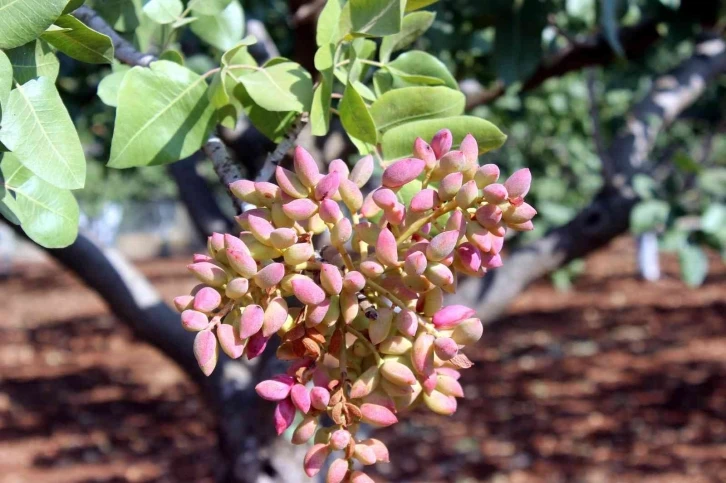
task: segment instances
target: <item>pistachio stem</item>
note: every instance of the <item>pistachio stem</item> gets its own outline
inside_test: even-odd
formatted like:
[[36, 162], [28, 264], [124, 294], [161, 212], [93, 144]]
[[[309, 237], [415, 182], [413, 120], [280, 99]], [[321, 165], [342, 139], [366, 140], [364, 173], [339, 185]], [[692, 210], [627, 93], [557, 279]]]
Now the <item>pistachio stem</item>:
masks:
[[383, 361], [375, 346], [361, 333], [352, 327], [351, 326], [347, 326], [346, 330], [352, 334], [365, 345], [370, 349], [376, 360], [377, 364], [381, 365], [379, 364]]
[[429, 215], [414, 222], [396, 239], [397, 244], [400, 244], [408, 239], [427, 223], [451, 211], [456, 208], [457, 204], [454, 198], [435, 210]]
[[[403, 310], [410, 310], [404, 302], [380, 285], [370, 280], [367, 280], [366, 284], [381, 294]], [[428, 333], [432, 335], [439, 336], [438, 331], [433, 326], [422, 319], [419, 314], [414, 312], [416, 316], [418, 324]]]

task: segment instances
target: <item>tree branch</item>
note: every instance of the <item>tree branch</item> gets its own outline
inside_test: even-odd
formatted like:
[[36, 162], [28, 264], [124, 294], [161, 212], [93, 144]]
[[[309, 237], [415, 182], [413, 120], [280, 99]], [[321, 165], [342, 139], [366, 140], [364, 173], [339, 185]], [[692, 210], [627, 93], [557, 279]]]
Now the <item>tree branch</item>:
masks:
[[179, 196], [184, 204], [199, 237], [204, 240], [214, 232], [226, 233], [234, 230], [235, 222], [222, 212], [213, 192], [205, 179], [197, 173], [197, 164], [203, 157], [199, 152], [190, 157], [169, 165], [167, 169], [175, 181], [179, 189]]
[[123, 38], [112, 28], [108, 24], [96, 11], [89, 7], [85, 6], [81, 6], [73, 12], [74, 16], [91, 28], [111, 38], [115, 49], [115, 57], [123, 63], [133, 66], [147, 66], [157, 58], [151, 54], [145, 54], [137, 51], [134, 46]]
[[[609, 64], [616, 56], [602, 33], [584, 39], [575, 41], [548, 59], [543, 60], [533, 74], [522, 84], [522, 91], [526, 91], [536, 88], [547, 80], [589, 66]], [[646, 50], [660, 38], [655, 20], [647, 20], [632, 27], [625, 27], [620, 30], [619, 37], [624, 50], [627, 57], [636, 57]], [[467, 96], [467, 109], [491, 102], [505, 93], [505, 87], [498, 82], [492, 89], [482, 89], [474, 90], [470, 85], [467, 89], [469, 92]]]
[[274, 151], [268, 155], [255, 181], [269, 181], [274, 174], [276, 168], [280, 163], [288, 151], [293, 148], [298, 137], [307, 124], [308, 120], [307, 115], [300, 115], [295, 121], [286, 134], [284, 139], [279, 143]]
[[553, 229], [541, 239], [513, 251], [505, 261], [504, 266], [488, 274], [481, 280], [468, 280], [461, 284], [459, 292], [452, 299], [476, 308], [484, 321], [493, 322], [529, 284], [572, 260], [597, 250], [628, 229], [630, 212], [638, 199], [630, 184], [635, 174], [646, 170], [646, 162], [653, 148], [657, 135], [667, 127], [686, 109], [694, 103], [717, 76], [726, 72], [726, 42], [718, 37], [697, 42], [693, 56], [669, 73], [656, 78], [648, 95], [631, 110], [624, 130], [611, 144], [608, 154], [613, 163], [615, 174], [612, 186], [606, 186], [585, 209], [566, 225]]
[[[158, 58], [154, 55], [140, 53], [128, 42], [117, 34], [98, 13], [89, 7], [83, 6], [74, 11], [73, 15], [93, 29], [110, 37], [114, 43], [116, 59], [131, 66], [147, 66]], [[222, 183], [227, 186], [232, 182], [243, 178], [241, 170], [227, 151], [227, 148], [217, 135], [212, 135], [202, 149], [213, 162], [214, 168]], [[307, 123], [307, 118], [301, 115], [291, 127], [273, 152], [269, 154], [257, 180], [270, 180], [275, 168], [293, 146], [298, 136]], [[231, 199], [239, 213], [242, 209], [242, 203], [229, 192]]]

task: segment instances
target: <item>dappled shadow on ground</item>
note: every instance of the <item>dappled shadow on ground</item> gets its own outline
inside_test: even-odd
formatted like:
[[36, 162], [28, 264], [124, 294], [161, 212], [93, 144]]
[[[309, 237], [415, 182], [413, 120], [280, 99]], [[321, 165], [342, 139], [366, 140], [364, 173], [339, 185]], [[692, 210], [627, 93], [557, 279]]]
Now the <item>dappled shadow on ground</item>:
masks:
[[[455, 416], [446, 418], [418, 410], [394, 427], [375, 433], [391, 447], [393, 463], [380, 466], [376, 480], [398, 482], [726, 482], [726, 270], [719, 264], [702, 289], [686, 291], [675, 275], [677, 269], [669, 259], [664, 280], [650, 285], [634, 278], [632, 246], [625, 240], [588, 261], [588, 272], [570, 293], [558, 293], [542, 283], [520, 298], [509, 317], [486, 330], [484, 340], [468, 353], [476, 365], [461, 378], [467, 395]], [[140, 482], [212, 481], [217, 458], [213, 419], [193, 385], [172, 365], [152, 349], [134, 339], [106, 311], [101, 301], [67, 274], [46, 267], [22, 269], [20, 275], [0, 284], [8, 302], [0, 319], [0, 482]], [[144, 265], [144, 270], [168, 299], [195, 285], [184, 273], [184, 261], [166, 260]]]
[[[169, 362], [152, 349], [134, 340], [129, 332], [106, 312], [99, 300], [69, 276], [46, 266], [44, 271], [32, 266], [0, 287], [9, 297], [8, 311], [0, 322], [0, 482], [145, 482], [212, 482], [217, 459], [213, 416], [207, 410], [195, 387]], [[175, 285], [168, 290], [188, 291], [188, 281], [177, 269]]]

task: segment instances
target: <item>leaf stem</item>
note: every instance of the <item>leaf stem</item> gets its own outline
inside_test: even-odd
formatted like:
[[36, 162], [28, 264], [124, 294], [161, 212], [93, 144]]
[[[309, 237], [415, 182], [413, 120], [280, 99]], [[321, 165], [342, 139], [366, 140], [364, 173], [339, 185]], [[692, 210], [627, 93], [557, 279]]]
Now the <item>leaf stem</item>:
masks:
[[347, 326], [346, 330], [352, 334], [365, 345], [370, 349], [375, 358], [378, 365], [383, 361], [377, 349], [368, 338], [367, 338], [361, 333], [352, 327], [351, 326]]
[[431, 214], [412, 223], [396, 240], [397, 244], [400, 244], [409, 238], [425, 225], [427, 223], [451, 211], [457, 207], [456, 199], [453, 199], [436, 209]]
[[[398, 306], [402, 310], [410, 310], [404, 302], [380, 285], [368, 279], [366, 283], [372, 288], [390, 300], [394, 304]], [[415, 312], [418, 324], [429, 334], [438, 336], [438, 331], [430, 324], [423, 320], [420, 315]]]

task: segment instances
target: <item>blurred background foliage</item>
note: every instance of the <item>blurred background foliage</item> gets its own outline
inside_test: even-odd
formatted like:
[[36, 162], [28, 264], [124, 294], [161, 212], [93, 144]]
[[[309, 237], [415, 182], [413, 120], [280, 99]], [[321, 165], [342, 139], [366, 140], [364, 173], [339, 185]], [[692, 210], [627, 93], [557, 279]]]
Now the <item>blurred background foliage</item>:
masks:
[[[603, 184], [603, 161], [600, 151], [627, 121], [628, 110], [647, 92], [655, 75], [664, 72], [692, 54], [695, 40], [705, 31], [724, 27], [724, 9], [720, 1], [638, 0], [444, 0], [426, 7], [437, 14], [432, 28], [414, 45], [444, 61], [468, 95], [472, 91], [480, 100], [469, 105], [472, 114], [491, 120], [510, 137], [503, 148], [486, 156], [510, 172], [525, 165], [533, 170], [532, 204], [539, 210], [537, 229], [521, 237], [528, 240], [572, 219]], [[726, 138], [724, 134], [724, 80], [718, 82], [664, 135], [659, 137], [650, 162], [659, 166], [652, 176], [638, 175], [634, 188], [642, 199], [631, 216], [632, 233], [657, 232], [662, 249], [678, 251], [684, 266], [684, 279], [697, 286], [704, 278], [708, 266], [701, 246], [712, 247], [726, 257]], [[126, 200], [151, 201], [177, 197], [177, 188], [165, 169], [155, 167], [122, 171], [107, 169], [102, 163], [108, 159], [114, 112], [94, 96], [99, 82], [110, 69], [74, 62], [62, 57], [60, 84], [65, 100], [83, 136], [90, 164], [86, 188], [77, 194], [84, 209], [90, 215], [105, 202]], [[206, 70], [215, 64], [220, 52], [210, 48], [186, 28], [180, 38], [171, 38], [162, 26], [147, 20], [138, 8], [138, 0], [96, 0], [89, 3], [142, 50], [158, 52], [169, 46], [183, 51], [188, 67]], [[314, 53], [314, 29], [295, 24], [293, 13], [308, 2], [273, 0], [244, 0], [245, 16], [263, 21], [281, 54], [309, 67]], [[604, 65], [595, 65], [550, 78], [531, 90], [527, 84], [539, 67], [573, 46], [599, 38], [604, 38], [615, 53]], [[618, 40], [620, 29], [640, 29], [655, 28], [656, 37], [630, 50]], [[553, 276], [556, 285], [566, 288], [582, 266], [574, 263]], [[212, 181], [211, 170], [202, 170]]]

